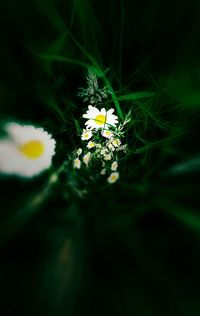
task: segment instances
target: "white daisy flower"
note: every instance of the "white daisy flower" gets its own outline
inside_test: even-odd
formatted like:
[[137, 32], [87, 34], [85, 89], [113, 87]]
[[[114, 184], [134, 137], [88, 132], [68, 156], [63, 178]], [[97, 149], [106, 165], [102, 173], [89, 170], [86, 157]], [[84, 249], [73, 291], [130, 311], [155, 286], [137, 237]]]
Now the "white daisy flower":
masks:
[[103, 148], [100, 153], [102, 154], [100, 155], [104, 155], [109, 153], [109, 152], [107, 148]]
[[91, 153], [89, 152], [83, 156], [83, 160], [87, 167], [88, 163], [89, 164], [91, 157]]
[[119, 172], [112, 172], [108, 178], [107, 181], [111, 184], [115, 183], [119, 178]]
[[111, 155], [109, 154], [108, 154], [104, 156], [104, 160], [108, 161], [112, 159]]
[[111, 166], [111, 171], [116, 171], [118, 167], [118, 165], [117, 161], [114, 161]]
[[85, 130], [84, 128], [81, 138], [83, 140], [89, 140], [92, 136], [92, 132], [89, 130]]
[[126, 153], [128, 148], [128, 146], [126, 144], [121, 146], [117, 148], [116, 147], [116, 151], [124, 151], [124, 153]]
[[92, 141], [89, 141], [87, 145], [87, 149], [88, 147], [90, 149], [95, 147], [96, 145], [96, 143]]
[[113, 143], [108, 143], [107, 146], [111, 151], [115, 151], [115, 147], [111, 144]]
[[106, 129], [102, 130], [101, 135], [106, 138], [111, 139], [109, 138], [113, 137], [113, 133], [109, 130], [104, 130]]
[[106, 173], [106, 169], [104, 169], [106, 168], [102, 169], [100, 173], [101, 175], [105, 175]]
[[113, 138], [112, 143], [115, 147], [119, 147], [121, 145], [121, 141], [118, 139], [114, 139]]
[[83, 150], [81, 149], [83, 148], [79, 148], [77, 151], [77, 155], [80, 156], [81, 155]]
[[76, 158], [73, 163], [73, 167], [76, 169], [80, 169], [81, 167], [81, 162], [79, 158]]
[[101, 128], [108, 129], [110, 126], [115, 127], [118, 122], [118, 117], [112, 114], [114, 111], [115, 110], [111, 108], [110, 110], [106, 111], [104, 107], [100, 110], [93, 106], [89, 105], [86, 114], [83, 115], [83, 117], [88, 119], [88, 121], [84, 124], [86, 125], [88, 129], [97, 129]]
[[8, 134], [8, 139], [0, 140], [0, 172], [7, 174], [11, 174], [20, 176], [25, 177], [31, 177], [36, 175], [47, 169], [51, 166], [52, 158], [55, 153], [55, 140], [51, 138], [51, 135], [46, 132], [43, 128], [37, 128], [31, 125], [22, 125], [12, 122], [14, 123], [7, 123], [5, 127]]

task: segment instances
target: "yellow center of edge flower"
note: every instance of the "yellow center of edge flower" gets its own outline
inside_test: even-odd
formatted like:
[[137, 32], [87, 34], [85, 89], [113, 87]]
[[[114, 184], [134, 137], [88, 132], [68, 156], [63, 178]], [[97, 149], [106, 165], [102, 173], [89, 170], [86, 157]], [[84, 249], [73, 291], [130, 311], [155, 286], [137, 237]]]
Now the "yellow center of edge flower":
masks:
[[43, 146], [42, 142], [36, 140], [32, 140], [22, 145], [19, 149], [21, 153], [25, 156], [30, 159], [36, 159], [40, 157], [43, 154], [44, 150], [44, 144]]
[[101, 115], [97, 115], [95, 119], [95, 123], [98, 125], [104, 125], [106, 122], [106, 116], [99, 114]]

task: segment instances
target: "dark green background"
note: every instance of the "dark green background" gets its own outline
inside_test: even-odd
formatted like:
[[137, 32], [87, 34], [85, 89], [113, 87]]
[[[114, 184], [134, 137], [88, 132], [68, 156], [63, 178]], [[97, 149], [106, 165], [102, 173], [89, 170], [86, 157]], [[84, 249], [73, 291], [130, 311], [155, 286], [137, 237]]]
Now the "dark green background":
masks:
[[132, 115], [135, 122], [128, 132], [127, 140], [131, 150], [120, 167], [120, 181], [110, 188], [103, 181], [91, 182], [77, 177], [76, 181], [90, 192], [82, 200], [66, 185], [70, 178], [70, 170], [62, 174], [45, 203], [31, 213], [28, 205], [31, 198], [45, 187], [50, 171], [31, 181], [0, 177], [1, 193], [0, 229], [1, 233], [0, 282], [0, 315], [16, 314], [23, 315], [81, 315], [196, 316], [200, 315], [199, 288], [200, 277], [199, 272], [200, 261], [199, 250], [200, 228], [199, 205], [199, 192], [200, 155], [199, 151], [200, 59], [200, 1], [188, 0], [176, 1], [146, 0], [114, 1], [68, 0], [8, 1], [1, 1], [1, 28], [0, 32], [1, 82], [0, 88], [1, 134], [5, 120], [15, 120], [42, 126], [51, 133], [58, 143], [52, 169], [56, 170], [73, 150], [81, 144], [75, 126], [74, 118], [83, 126], [83, 121], [79, 120], [86, 107], [76, 95], [79, 87], [85, 85], [86, 68], [80, 65], [96, 62], [102, 70], [106, 70], [113, 88], [120, 96], [131, 92], [154, 91], [156, 96], [149, 100], [131, 100], [120, 103], [124, 114], [132, 108]]

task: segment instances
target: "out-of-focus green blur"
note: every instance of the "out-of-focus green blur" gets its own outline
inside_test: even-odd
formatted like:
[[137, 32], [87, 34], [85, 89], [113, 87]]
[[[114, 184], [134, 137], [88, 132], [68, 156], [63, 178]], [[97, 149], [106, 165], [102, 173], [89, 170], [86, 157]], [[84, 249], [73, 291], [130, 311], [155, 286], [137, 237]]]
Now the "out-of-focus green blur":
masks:
[[[200, 120], [200, 2], [193, 0], [148, 0], [104, 0], [100, 1], [84, 0], [8, 0], [1, 3], [0, 36], [1, 79], [0, 86], [0, 137], [5, 138], [4, 124], [10, 121], [27, 123], [42, 127], [54, 136], [56, 143], [56, 152], [51, 169], [30, 180], [0, 175], [1, 206], [0, 211], [0, 292], [1, 296], [0, 315], [53, 315], [88, 316], [92, 315], [141, 316], [200, 316], [199, 289], [200, 278], [199, 273], [200, 257], [199, 253], [200, 231], [199, 197], [200, 151], [199, 140]], [[81, 117], [87, 107], [77, 96], [78, 89], [84, 86], [88, 67], [92, 67], [113, 92], [113, 105], [120, 119], [132, 110], [132, 118], [127, 137], [129, 148], [128, 156], [120, 163], [120, 179], [115, 185], [109, 186], [100, 180], [96, 182], [88, 181], [89, 177], [72, 179], [70, 165], [65, 172], [60, 172], [58, 182], [52, 183], [47, 193], [47, 184], [51, 175], [57, 171], [73, 150], [81, 145], [76, 131], [85, 124]], [[83, 198], [80, 193], [87, 189], [87, 195]]]

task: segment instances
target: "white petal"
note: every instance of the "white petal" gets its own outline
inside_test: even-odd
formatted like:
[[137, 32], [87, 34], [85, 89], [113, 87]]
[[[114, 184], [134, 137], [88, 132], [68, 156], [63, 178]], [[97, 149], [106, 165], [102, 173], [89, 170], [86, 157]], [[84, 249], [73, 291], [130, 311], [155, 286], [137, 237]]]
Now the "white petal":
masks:
[[105, 108], [102, 108], [100, 112], [102, 113], [100, 114], [104, 114], [102, 115], [106, 116], [106, 112]]
[[112, 114], [114, 111], [114, 109], [112, 108], [107, 111], [108, 114]]
[[94, 120], [90, 119], [91, 120], [86, 121], [85, 125], [87, 125], [87, 128], [91, 126], [94, 126]]
[[0, 144], [0, 172], [5, 173], [14, 173], [15, 171], [15, 170], [19, 169], [18, 164], [18, 156], [20, 156], [17, 149], [15, 144], [13, 142], [9, 141], [1, 141]]
[[[29, 141], [34, 140], [39, 140], [44, 143], [49, 141], [51, 138], [51, 134], [49, 134], [42, 128], [38, 128], [31, 125], [22, 125], [15, 123], [7, 123], [5, 127], [11, 139], [18, 144], [22, 144]], [[55, 142], [52, 138], [52, 140], [54, 143], [55, 146]]]
[[89, 111], [87, 112], [95, 113], [99, 113], [99, 110], [97, 108], [90, 105], [88, 107]]

